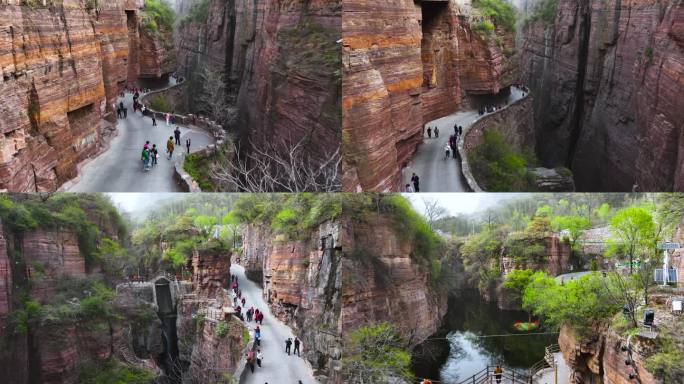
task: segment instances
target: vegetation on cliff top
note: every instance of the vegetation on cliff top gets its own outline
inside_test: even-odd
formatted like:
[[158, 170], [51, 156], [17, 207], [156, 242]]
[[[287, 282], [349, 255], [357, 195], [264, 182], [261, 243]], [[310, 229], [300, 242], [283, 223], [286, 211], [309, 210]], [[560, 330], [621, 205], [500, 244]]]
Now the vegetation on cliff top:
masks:
[[236, 203], [233, 213], [238, 221], [244, 223], [268, 225], [275, 233], [284, 235], [290, 239], [304, 239], [310, 237], [310, 230], [326, 221], [333, 220], [341, 216], [342, 212], [342, 194], [325, 194], [302, 193], [298, 194], [245, 194]]
[[492, 130], [486, 130], [482, 142], [474, 147], [469, 157], [470, 167], [474, 177], [484, 190], [492, 192], [525, 191], [532, 191], [536, 189], [534, 174], [528, 172], [527, 167], [535, 165], [537, 161], [533, 153], [523, 154], [515, 150], [508, 145], [501, 134]]
[[[516, 10], [512, 3], [506, 0], [473, 0], [471, 5], [481, 11], [484, 16], [489, 17], [495, 20], [496, 24], [502, 27], [507, 31], [512, 33], [515, 32]], [[488, 33], [494, 30], [494, 27], [490, 21], [489, 26], [484, 26]]]
[[175, 13], [171, 7], [167, 3], [162, 0], [145, 0], [145, 6], [141, 14], [141, 18], [145, 29], [151, 32], [163, 31], [164, 32], [172, 32], [175, 19]]
[[235, 247], [237, 234], [233, 231], [230, 212], [238, 196], [228, 194], [200, 194], [167, 203], [148, 215], [146, 219], [135, 228], [132, 238], [133, 249], [136, 256], [131, 265], [132, 269], [141, 274], [146, 275], [161, 270], [184, 272], [186, 265], [194, 250], [217, 253], [228, 253]]
[[530, 23], [540, 21], [547, 25], [553, 24], [556, 14], [558, 4], [558, 0], [539, 0], [533, 7], [531, 12], [526, 15], [523, 21], [524, 26]]

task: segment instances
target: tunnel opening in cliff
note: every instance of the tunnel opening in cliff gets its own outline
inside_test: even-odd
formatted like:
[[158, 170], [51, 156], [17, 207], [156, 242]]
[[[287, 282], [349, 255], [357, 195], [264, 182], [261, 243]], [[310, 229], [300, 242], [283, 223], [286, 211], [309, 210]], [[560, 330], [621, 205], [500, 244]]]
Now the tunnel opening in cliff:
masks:
[[176, 308], [173, 302], [169, 280], [163, 278], [155, 282], [155, 292], [157, 307], [157, 312], [162, 324], [162, 330], [163, 352], [158, 359], [170, 381], [174, 383], [180, 383], [182, 380], [182, 373], [188, 367], [179, 358], [178, 339], [177, 334], [176, 323], [177, 317]]
[[441, 51], [439, 43], [445, 18], [448, 13], [448, 1], [425, 1], [421, 3], [421, 12], [422, 16], [421, 25], [422, 32], [421, 47], [421, 58], [423, 66], [423, 86], [429, 88], [433, 88], [437, 86], [438, 82], [438, 62], [437, 58]]

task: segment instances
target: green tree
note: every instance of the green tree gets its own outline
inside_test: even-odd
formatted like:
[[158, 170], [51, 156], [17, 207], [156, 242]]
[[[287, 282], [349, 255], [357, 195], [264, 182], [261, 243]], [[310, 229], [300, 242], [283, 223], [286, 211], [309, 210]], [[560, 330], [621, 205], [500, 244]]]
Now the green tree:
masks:
[[521, 300], [523, 293], [525, 289], [530, 283], [535, 272], [533, 270], [527, 269], [520, 270], [514, 269], [507, 274], [503, 284], [504, 287], [510, 290], [515, 300]]
[[236, 248], [236, 244], [238, 237], [238, 232], [240, 228], [240, 221], [235, 213], [231, 211], [228, 214], [224, 215], [221, 221], [224, 227], [228, 232], [232, 241], [232, 246], [234, 250]]
[[655, 235], [656, 227], [651, 214], [646, 208], [634, 206], [619, 209], [610, 221], [610, 231], [625, 247], [628, 253], [630, 268], [630, 273], [633, 273], [633, 263], [635, 254], [640, 248], [651, 246]]
[[404, 342], [392, 324], [386, 323], [380, 323], [362, 327], [350, 333], [345, 346], [346, 352], [343, 361], [343, 375], [347, 383], [356, 384], [379, 383], [390, 377], [411, 382], [414, 378], [410, 368], [411, 355], [404, 349]]
[[567, 281], [563, 284], [558, 284], [555, 278], [549, 277], [542, 272], [536, 272], [523, 292], [523, 307], [544, 318], [547, 324], [555, 326], [568, 325], [582, 333], [590, 332], [592, 323], [604, 321], [616, 314], [621, 307], [621, 302], [615, 299], [615, 294], [609, 281], [599, 273], [591, 273], [574, 280]]
[[564, 230], [568, 231], [568, 238], [570, 242], [571, 250], [571, 259], [577, 268], [581, 267], [581, 262], [579, 257], [577, 257], [577, 245], [585, 231], [591, 227], [591, 222], [586, 217], [574, 215], [568, 216], [556, 216], [551, 221], [551, 227], [556, 231], [560, 231]]
[[207, 235], [216, 224], [217, 224], [218, 220], [215, 216], [200, 215], [195, 217], [193, 221], [194, 226], [201, 230], [204, 235]]

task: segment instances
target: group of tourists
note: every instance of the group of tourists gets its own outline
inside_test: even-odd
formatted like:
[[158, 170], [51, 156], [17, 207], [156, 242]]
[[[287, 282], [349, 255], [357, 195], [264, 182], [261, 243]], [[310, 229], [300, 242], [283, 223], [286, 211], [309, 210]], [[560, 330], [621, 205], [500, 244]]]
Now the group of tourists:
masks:
[[411, 179], [411, 183], [405, 185], [405, 192], [411, 193], [414, 192], [420, 192], [420, 180], [419, 176], [415, 173], [413, 173]]
[[435, 138], [438, 138], [439, 136], [439, 129], [436, 125], [434, 128], [434, 129], [430, 126], [427, 127], [427, 132], [428, 138], [432, 138], [432, 134], [434, 131]]
[[292, 352], [293, 356], [296, 353], [299, 357], [300, 355], [300, 349], [301, 341], [295, 336], [294, 340], [291, 338], [287, 338], [285, 341], [286, 346], [285, 351], [289, 356], [291, 352], [291, 347], [293, 343], [294, 345], [294, 351]]
[[445, 159], [452, 157], [455, 159], [457, 158], [457, 146], [459, 137], [461, 136], [463, 131], [463, 127], [456, 124], [454, 127], [454, 134], [449, 136], [448, 142], [445, 146]]

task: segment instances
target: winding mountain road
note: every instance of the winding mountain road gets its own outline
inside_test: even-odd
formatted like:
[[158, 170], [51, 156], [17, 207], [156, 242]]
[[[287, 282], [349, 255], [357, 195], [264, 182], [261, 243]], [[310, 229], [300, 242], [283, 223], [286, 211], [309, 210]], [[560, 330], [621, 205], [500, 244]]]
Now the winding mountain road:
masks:
[[[253, 306], [264, 312], [264, 319], [261, 328], [261, 351], [263, 355], [262, 367], [255, 366], [254, 374], [247, 367], [240, 384], [298, 384], [299, 380], [304, 384], [317, 384], [318, 382], [314, 379], [312, 371], [307, 362], [303, 358], [285, 353], [285, 341], [288, 337], [295, 338], [290, 328], [275, 318], [262, 296], [262, 288], [256, 283], [247, 279], [243, 266], [232, 264], [231, 273], [239, 278], [239, 285], [246, 300], [245, 308]], [[250, 322], [249, 326], [252, 331], [256, 323]], [[301, 345], [300, 349], [306, 348], [305, 344]], [[294, 344], [291, 349], [294, 351]]]
[[[214, 142], [214, 138], [206, 132], [196, 127], [179, 127], [181, 131], [181, 147], [177, 146], [174, 152], [172, 161], [167, 159], [166, 152], [166, 143], [169, 137], [173, 135], [174, 125], [167, 126], [163, 119], [157, 120], [157, 126], [153, 126], [150, 115], [143, 117], [140, 111], [133, 113], [133, 95], [127, 92], [123, 99], [124, 105], [128, 110], [128, 115], [126, 119], [118, 119], [118, 135], [112, 139], [110, 146], [107, 150], [81, 167], [79, 175], [76, 179], [66, 183], [61, 189], [71, 192], [181, 192], [182, 190], [174, 178], [174, 163], [186, 152], [185, 143], [187, 138], [191, 138], [191, 152], [198, 150]], [[158, 145], [160, 157], [157, 164], [148, 172], [142, 172], [141, 152], [146, 141]]]
[[[436, 139], [433, 132], [432, 138], [428, 138], [426, 133], [421, 144], [406, 167], [402, 171], [403, 185], [411, 184], [412, 173], [416, 173], [420, 179], [420, 192], [466, 192], [470, 190], [461, 173], [461, 163], [459, 158], [453, 158], [445, 159], [445, 149], [450, 135], [454, 134], [454, 125], [462, 125], [463, 133], [459, 140], [467, 133], [471, 126], [480, 117], [477, 109], [463, 110], [447, 116], [425, 123], [425, 133], [428, 127], [439, 127], [440, 136]], [[509, 95], [503, 98], [496, 98], [491, 101], [498, 104], [504, 103], [508, 105], [522, 98], [524, 91], [511, 85]]]

